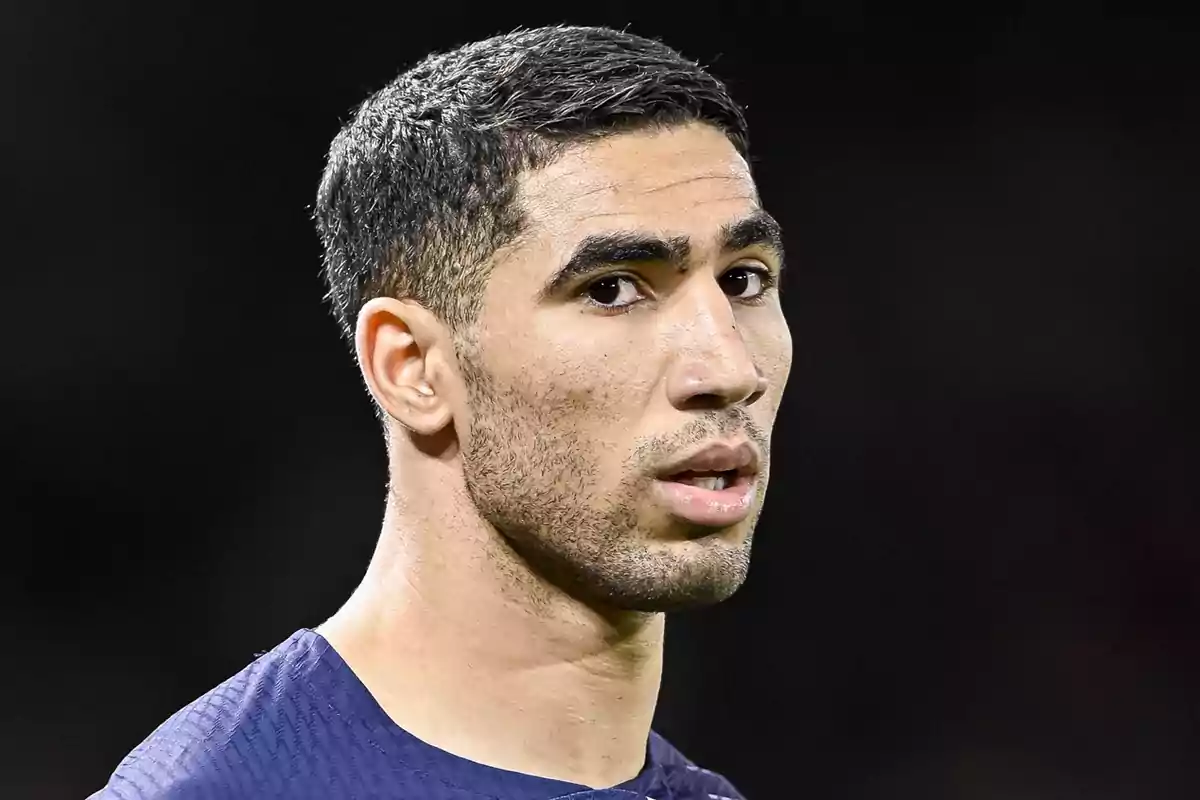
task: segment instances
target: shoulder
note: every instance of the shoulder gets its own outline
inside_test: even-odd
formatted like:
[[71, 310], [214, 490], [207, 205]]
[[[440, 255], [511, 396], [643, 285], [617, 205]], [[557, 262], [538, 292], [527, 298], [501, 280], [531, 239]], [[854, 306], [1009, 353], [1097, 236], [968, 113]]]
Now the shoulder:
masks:
[[305, 738], [299, 728], [311, 723], [318, 700], [311, 688], [321, 669], [326, 643], [309, 631], [300, 631], [234, 675], [173, 714], [121, 761], [105, 786], [88, 800], [239, 800], [270, 786], [280, 793], [304, 756]]
[[662, 736], [652, 732], [650, 746], [654, 760], [662, 769], [667, 782], [676, 796], [683, 798], [703, 798], [703, 800], [744, 800], [744, 796], [736, 788], [729, 779], [717, 772], [705, 768], [695, 763]]

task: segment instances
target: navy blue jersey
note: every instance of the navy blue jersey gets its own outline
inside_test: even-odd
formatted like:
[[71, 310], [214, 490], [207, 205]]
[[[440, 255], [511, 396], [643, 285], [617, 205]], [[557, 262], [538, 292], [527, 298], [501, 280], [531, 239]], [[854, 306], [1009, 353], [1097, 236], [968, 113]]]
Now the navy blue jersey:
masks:
[[88, 800], [263, 800], [270, 798], [341, 800], [373, 798], [395, 800], [743, 800], [730, 783], [720, 775], [697, 767], [659, 735], [651, 733], [644, 768], [635, 779], [614, 788], [598, 790], [579, 785], [490, 767], [450, 754], [417, 739], [392, 721], [326, 639], [304, 628], [226, 681], [175, 713], [121, 761], [105, 787]]

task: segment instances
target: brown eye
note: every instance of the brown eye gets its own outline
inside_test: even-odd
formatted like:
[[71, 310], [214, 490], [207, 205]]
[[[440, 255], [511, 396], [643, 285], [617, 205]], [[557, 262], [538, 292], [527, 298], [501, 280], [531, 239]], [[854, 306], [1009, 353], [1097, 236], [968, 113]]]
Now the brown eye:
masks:
[[724, 292], [731, 297], [739, 299], [753, 299], [763, 294], [768, 287], [769, 273], [761, 269], [749, 267], [735, 267], [720, 277], [719, 282]]
[[590, 284], [583, 293], [590, 304], [604, 308], [623, 308], [634, 304], [642, 297], [635, 282], [627, 276], [621, 275], [613, 275], [604, 277]]

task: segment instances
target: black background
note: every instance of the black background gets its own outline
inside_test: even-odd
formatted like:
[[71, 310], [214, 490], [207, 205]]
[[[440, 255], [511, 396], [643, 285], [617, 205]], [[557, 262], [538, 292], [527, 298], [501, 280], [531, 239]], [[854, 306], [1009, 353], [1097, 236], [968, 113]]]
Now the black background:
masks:
[[165, 717], [300, 627], [322, 622], [358, 582], [377, 537], [386, 474], [383, 446], [355, 369], [321, 300], [318, 242], [307, 217], [329, 141], [357, 102], [426, 52], [523, 25], [562, 21], [630, 26], [712, 66], [748, 108], [761, 193], [786, 230], [793, 276], [784, 290], [797, 356], [776, 434], [773, 480], [748, 586], [725, 606], [672, 620], [658, 727], [698, 761], [728, 774], [751, 798], [1188, 798], [1200, 796], [1200, 539], [1191, 376], [1200, 134], [1193, 20], [1099, 3], [980, 5], [886, 13], [857, 3], [589, 4], [547, 12], [440, 4], [282, 6], [108, 2], [9, 6], [0, 35], [5, 109], [3, 444], [11, 488], [1, 523], [10, 603], [4, 644], [4, 797], [80, 798], [101, 785], [118, 760]]

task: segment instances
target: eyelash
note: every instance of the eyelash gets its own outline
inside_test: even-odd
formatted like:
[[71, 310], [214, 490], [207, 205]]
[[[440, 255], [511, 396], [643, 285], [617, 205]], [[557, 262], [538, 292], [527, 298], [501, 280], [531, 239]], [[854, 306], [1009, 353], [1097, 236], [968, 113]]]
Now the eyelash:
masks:
[[[578, 295], [584, 304], [605, 315], [614, 316], [626, 313], [641, 302], [639, 301], [626, 306], [611, 306], [598, 303], [587, 296], [590, 289], [600, 281], [625, 278], [639, 285], [644, 282], [635, 274], [622, 272], [604, 274], [590, 281], [580, 288]], [[743, 271], [757, 274], [762, 284], [761, 292], [756, 297], [740, 299], [731, 297], [743, 305], [760, 306], [767, 302], [770, 292], [778, 286], [779, 278], [774, 272], [767, 268], [748, 265], [739, 265], [731, 268], [721, 275], [721, 279], [734, 271]]]

